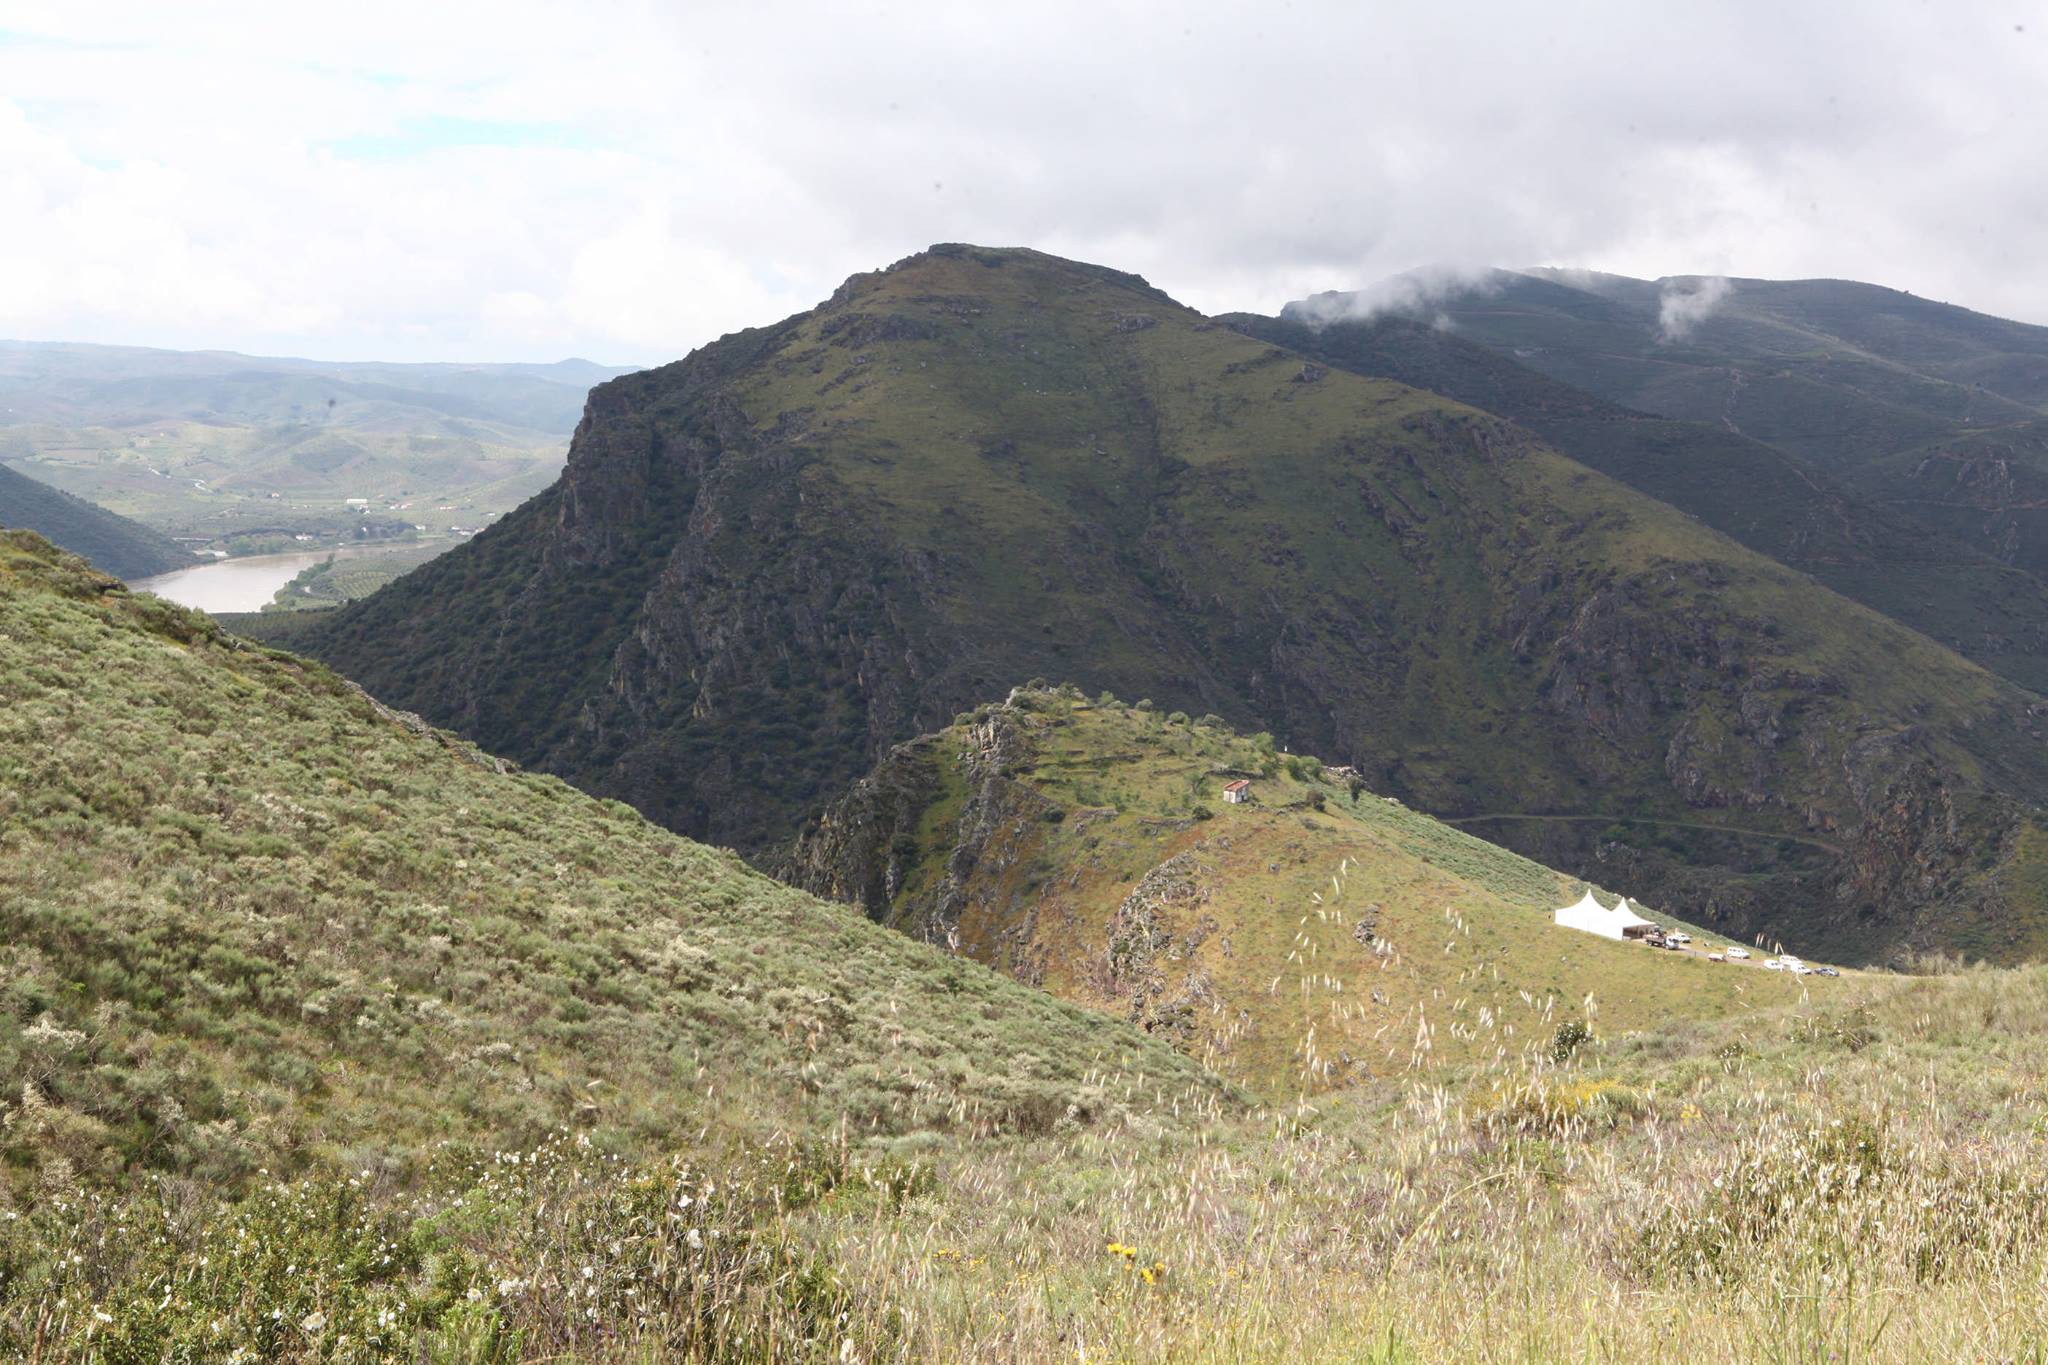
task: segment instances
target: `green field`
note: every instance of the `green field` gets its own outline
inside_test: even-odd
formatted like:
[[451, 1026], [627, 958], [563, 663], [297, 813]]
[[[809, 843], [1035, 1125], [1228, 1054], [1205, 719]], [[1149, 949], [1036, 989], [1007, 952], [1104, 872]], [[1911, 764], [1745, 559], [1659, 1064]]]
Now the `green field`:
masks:
[[393, 546], [386, 552], [327, 560], [302, 571], [262, 609], [266, 612], [292, 612], [325, 610], [366, 596], [450, 548], [450, 541]]

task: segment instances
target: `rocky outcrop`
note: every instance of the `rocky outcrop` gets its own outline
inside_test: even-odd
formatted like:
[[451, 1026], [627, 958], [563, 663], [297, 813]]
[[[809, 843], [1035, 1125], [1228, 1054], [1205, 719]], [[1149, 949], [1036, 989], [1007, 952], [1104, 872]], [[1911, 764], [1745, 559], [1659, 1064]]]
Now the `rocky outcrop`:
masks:
[[[1040, 793], [1013, 777], [1031, 763], [1032, 744], [1009, 704], [981, 708], [966, 725], [957, 751], [934, 735], [894, 748], [874, 770], [802, 828], [789, 852], [769, 863], [776, 874], [815, 893], [855, 904], [871, 917], [935, 943], [955, 943], [961, 916], [981, 874], [985, 882], [999, 883], [1007, 861], [1028, 853], [1036, 828], [1054, 808]], [[937, 857], [936, 873], [911, 885], [914, 872]], [[934, 818], [943, 822], [932, 839]]]

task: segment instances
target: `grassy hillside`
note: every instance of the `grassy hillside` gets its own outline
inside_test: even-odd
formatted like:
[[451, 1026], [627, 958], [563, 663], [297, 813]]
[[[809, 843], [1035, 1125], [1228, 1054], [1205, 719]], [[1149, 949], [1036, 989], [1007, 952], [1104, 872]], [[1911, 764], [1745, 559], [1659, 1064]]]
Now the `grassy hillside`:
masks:
[[[1610, 824], [1659, 820], [1657, 841], [1628, 851], [1642, 893], [1744, 937], [1760, 930], [1869, 959], [1920, 942], [2013, 959], [2042, 942], [2028, 814], [2048, 793], [2030, 694], [1482, 413], [1419, 390], [1330, 369], [1197, 316], [1129, 275], [1032, 253], [946, 246], [850, 282], [819, 309], [598, 388], [563, 481], [479, 538], [295, 637], [370, 688], [505, 753], [637, 806], [664, 825], [763, 853], [897, 744], [1036, 674], [1207, 713], [1365, 771], [1373, 787], [1438, 815], [1572, 817], [1586, 836], [1543, 861], [1597, 877]], [[1788, 837], [1823, 855], [1814, 866], [1783, 867]]]
[[2048, 1118], [2029, 1060], [2048, 1035], [2048, 974], [2031, 969], [1918, 979], [1859, 977], [1716, 1021], [1560, 1032], [1573, 1019], [1516, 1001], [1507, 1006], [1522, 1045], [1479, 1063], [1442, 1066], [1242, 1117], [1189, 1103], [1165, 1125], [1134, 1117], [1031, 1137], [938, 1143], [883, 1152], [799, 1138], [713, 1155], [631, 1163], [572, 1137], [437, 1163], [436, 1178], [406, 1190], [375, 1169], [324, 1182], [260, 1179], [246, 1198], [225, 1202], [189, 1182], [43, 1200], [0, 1213], [0, 1344], [23, 1357], [319, 1359], [925, 1361], [1554, 1361], [2027, 1359], [2048, 1334], [2040, 1135]]
[[191, 551], [160, 533], [0, 465], [0, 526], [32, 530], [73, 553], [86, 558], [106, 572], [122, 579], [140, 579], [197, 563]]
[[[2012, 435], [1987, 433], [1962, 446], [1897, 454], [1852, 482], [1722, 425], [1662, 418], [1604, 401], [1448, 329], [1398, 316], [1321, 324], [1233, 314], [1224, 320], [1241, 331], [1336, 366], [1425, 388], [1521, 424], [1569, 457], [1693, 516], [1746, 546], [1799, 570], [2032, 690], [2048, 689], [2048, 586], [2037, 575], [2038, 561], [2010, 562], [2024, 547], [2033, 545], [2031, 498], [2016, 495], [2013, 482], [2028, 478], [2024, 465], [2004, 457]], [[2009, 535], [1994, 536], [1982, 522], [2000, 516], [2015, 523]], [[1911, 516], [1898, 506], [1917, 497], [1921, 504]], [[1948, 517], [1946, 535], [1928, 523]]]
[[[1504, 994], [1475, 1010], [1482, 979], [1430, 991], [1432, 1065], [1250, 1113], [1171, 1049], [783, 886], [549, 779], [520, 773], [372, 702], [319, 667], [248, 645], [15, 532], [0, 537], [0, 887], [0, 1353], [27, 1359], [794, 1361], [1777, 1359], [2025, 1358], [2048, 1334], [2040, 1136], [2048, 1117], [2033, 1058], [2048, 1030], [2048, 975], [2039, 970], [1789, 983], [1626, 1023], [1625, 981], [1582, 1000]], [[1129, 707], [1023, 704], [1043, 743], [1016, 785], [1092, 804], [1040, 825], [1081, 832], [1095, 809], [1106, 860], [1167, 840], [1213, 760], [1254, 762], [1261, 804], [1200, 820], [1216, 854], [1342, 839], [1372, 865], [1337, 873], [1344, 915], [1372, 877], [1443, 886], [1473, 911], [1395, 946], [1412, 969], [1555, 883], [1553, 876], [1370, 796], [1355, 806], [1258, 742]], [[1619, 948], [1613, 962], [1715, 985], [1706, 968]], [[1326, 894], [1317, 884], [1268, 872], [1273, 892]]]
[[[1270, 1096], [1315, 1092], [1518, 1047], [1528, 1024], [1505, 1023], [1530, 1002], [1571, 1015], [1593, 1010], [1609, 1028], [1638, 1029], [1680, 1018], [1712, 1018], [1799, 994], [1798, 984], [1762, 972], [1593, 937], [1554, 925], [1550, 911], [1579, 897], [1584, 885], [1413, 811], [1305, 758], [1276, 752], [1270, 737], [1243, 738], [1218, 721], [1039, 687], [962, 716], [948, 729], [903, 746], [803, 832], [785, 870], [799, 885], [861, 905], [875, 918], [993, 965], [1062, 997], [1122, 1015]], [[1225, 783], [1252, 779], [1251, 802], [1226, 803]]]
[[5, 1139], [9, 1189], [147, 1168], [230, 1179], [268, 1167], [419, 1161], [429, 1143], [522, 1144], [572, 1121], [619, 1150], [664, 1146], [704, 1123], [846, 1122], [854, 1132], [1042, 1124], [1110, 1102], [1108, 1075], [1193, 1083], [1194, 1068], [1133, 1035], [797, 893], [552, 779], [519, 773], [375, 704], [328, 672], [226, 637], [204, 617], [140, 596], [13, 532], [0, 542], [0, 908], [10, 1008], [0, 1020], [0, 1078], [12, 1099]]

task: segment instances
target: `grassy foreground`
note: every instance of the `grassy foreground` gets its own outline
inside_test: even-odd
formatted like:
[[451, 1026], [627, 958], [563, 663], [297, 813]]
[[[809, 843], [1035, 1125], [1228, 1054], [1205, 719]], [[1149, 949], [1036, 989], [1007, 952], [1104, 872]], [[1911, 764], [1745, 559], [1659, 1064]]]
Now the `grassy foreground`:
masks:
[[2041, 1170], [2048, 970], [1851, 978], [1714, 1020], [1616, 1021], [1518, 997], [1485, 1022], [1515, 1043], [1259, 1110], [1161, 1043], [762, 878], [734, 860], [386, 713], [327, 673], [222, 635], [203, 617], [136, 596], [27, 536], [0, 536], [0, 1357], [44, 1361], [1007, 1360], [2028, 1359], [2048, 1348], [2048, 1174]]
[[1385, 1083], [1337, 1100], [1236, 1119], [1213, 1107], [1035, 1138], [992, 1136], [888, 1154], [841, 1136], [756, 1141], [715, 1152], [628, 1164], [579, 1137], [435, 1162], [405, 1189], [372, 1171], [343, 1180], [262, 1182], [236, 1203], [166, 1179], [117, 1197], [79, 1194], [0, 1217], [0, 1344], [42, 1359], [849, 1360], [2038, 1360], [2048, 1336], [2039, 1044], [2048, 1026], [2048, 973], [2029, 969], [1928, 980], [1864, 978], [1851, 999], [1668, 1033], [1596, 1037], [1576, 1049], [1537, 1047], [1510, 1063]]

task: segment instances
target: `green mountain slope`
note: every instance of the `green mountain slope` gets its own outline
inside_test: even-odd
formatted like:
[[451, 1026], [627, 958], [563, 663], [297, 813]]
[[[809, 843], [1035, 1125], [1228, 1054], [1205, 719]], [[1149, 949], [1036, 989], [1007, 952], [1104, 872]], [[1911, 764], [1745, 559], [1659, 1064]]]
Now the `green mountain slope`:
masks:
[[32, 1188], [149, 1169], [229, 1185], [261, 1168], [416, 1169], [445, 1141], [462, 1152], [533, 1144], [571, 1124], [614, 1153], [671, 1151], [703, 1131], [878, 1133], [1033, 1129], [1152, 1102], [1135, 1095], [1217, 1093], [1191, 1062], [1127, 1029], [920, 945], [545, 777], [520, 773], [375, 702], [325, 670], [226, 636], [204, 616], [136, 595], [24, 533], [0, 534], [0, 1026], [0, 1091], [6, 1099], [0, 1207]]
[[[1276, 1099], [1489, 1053], [1502, 1039], [1469, 1026], [1532, 997], [1596, 1009], [1607, 1027], [1626, 1030], [1723, 1015], [1797, 991], [1791, 979], [1591, 936], [1553, 924], [1551, 911], [1580, 897], [1582, 884], [1378, 796], [1309, 758], [1290, 756], [1222, 725], [1062, 689], [1018, 688], [1005, 703], [979, 707], [944, 730], [893, 749], [875, 770], [807, 825], [779, 870], [798, 885], [860, 905], [878, 920], [960, 951], [1064, 997], [1128, 1018]], [[1248, 802], [1225, 801], [1225, 783], [1250, 780]]]
[[147, 527], [0, 465], [0, 526], [32, 530], [121, 579], [140, 579], [196, 564], [194, 555], [175, 541]]
[[1425, 388], [1517, 422], [1568, 456], [1698, 518], [1716, 530], [1924, 633], [2017, 683], [2038, 691], [2048, 687], [2048, 583], [1983, 549], [1978, 518], [1988, 500], [2013, 491], [1979, 470], [2014, 470], [1994, 448], [1966, 466], [1913, 452], [1886, 461], [1904, 476], [1949, 478], [1958, 489], [1952, 536], [1929, 527], [1934, 504], [1923, 504], [1917, 518], [1897, 510], [1903, 494], [1863, 478], [1868, 494], [1800, 458], [1719, 425], [1662, 418], [1604, 401], [1440, 326], [1398, 316], [1323, 324], [1233, 314], [1223, 320], [1242, 332], [1344, 368]]
[[2033, 952], [2047, 920], [2030, 814], [2048, 790], [2030, 694], [1473, 409], [1396, 384], [1327, 369], [1201, 317], [1130, 276], [1032, 253], [946, 246], [850, 281], [820, 309], [595, 389], [563, 480], [488, 533], [296, 637], [375, 692], [690, 833], [765, 852], [897, 743], [1040, 674], [1274, 731], [1292, 747], [1360, 767], [1374, 789], [1457, 818], [1559, 815], [1580, 839], [1543, 860], [1579, 874], [1625, 856], [1641, 895], [1745, 935], [1764, 928], [1835, 954], [1878, 954], [1906, 941], [1941, 942], [2000, 957]]
[[[2048, 396], [2048, 328], [2012, 322], [1880, 287], [1844, 281], [1640, 280], [1581, 272], [1493, 272], [1462, 286], [1424, 291], [1427, 301], [1396, 309], [1426, 321], [1443, 320], [1461, 336], [1497, 349], [1530, 367], [1634, 410], [1714, 425], [1776, 446], [1841, 476], [1854, 489], [2013, 565], [2038, 571], [2048, 560], [2034, 516], [2035, 486], [2048, 472], [2038, 428]], [[1303, 323], [1341, 318], [1356, 312], [1359, 295], [1325, 294], [1287, 306], [1282, 315]], [[1704, 288], [1714, 300], [1684, 325], [1669, 325], [1666, 303]]]

